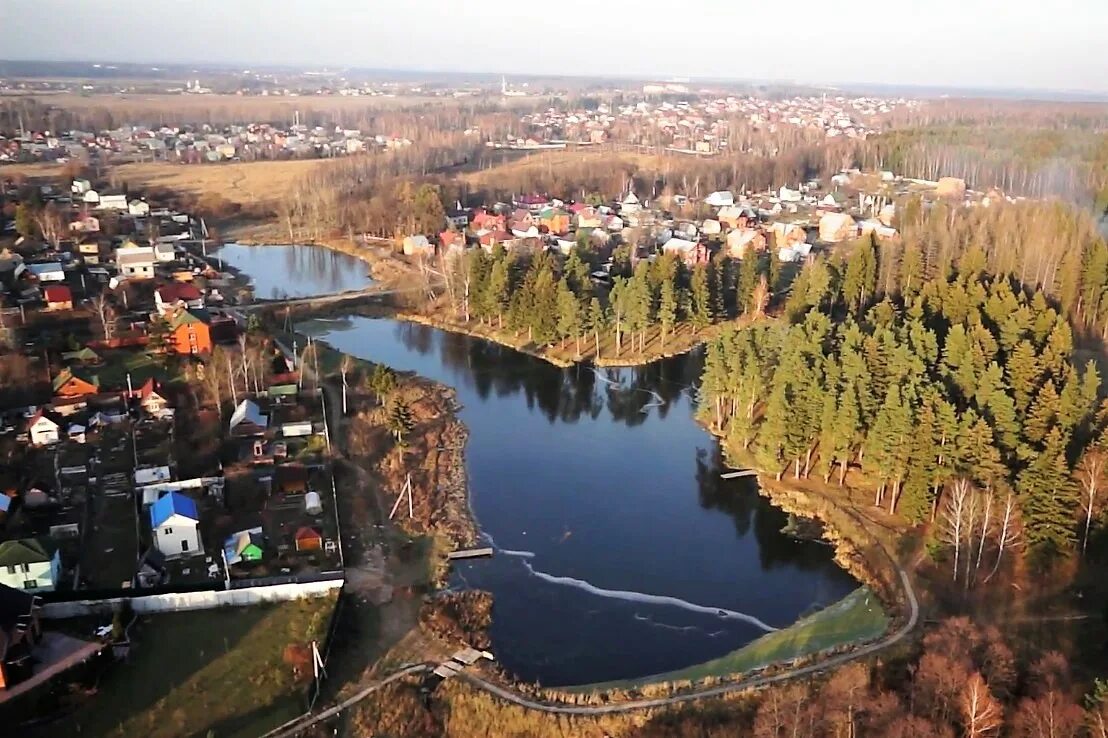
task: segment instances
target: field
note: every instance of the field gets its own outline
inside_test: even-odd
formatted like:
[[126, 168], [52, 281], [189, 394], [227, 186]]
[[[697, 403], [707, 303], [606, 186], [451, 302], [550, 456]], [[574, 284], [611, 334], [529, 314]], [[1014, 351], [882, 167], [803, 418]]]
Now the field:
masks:
[[828, 649], [838, 645], [877, 638], [888, 628], [889, 620], [879, 601], [867, 587], [861, 587], [839, 602], [798, 621], [788, 628], [763, 636], [744, 647], [722, 657], [676, 671], [635, 680], [589, 685], [586, 689], [590, 691], [614, 688], [626, 689], [644, 686], [651, 683], [693, 681], [714, 677], [723, 677], [748, 671], [773, 663], [782, 662]]
[[152, 738], [174, 738], [191, 735], [256, 736], [304, 712], [306, 690], [311, 674], [310, 661], [301, 666], [299, 678], [283, 659], [286, 646], [324, 640], [335, 599], [329, 598], [287, 602], [271, 605], [144, 616], [131, 630], [133, 646], [127, 662], [117, 664], [101, 682], [89, 708], [44, 727], [43, 735], [122, 736], [143, 735]]
[[112, 168], [112, 176], [122, 183], [126, 183], [132, 190], [161, 189], [199, 199], [207, 195], [216, 195], [231, 203], [241, 206], [271, 205], [291, 188], [293, 183], [305, 173], [321, 164], [321, 160], [291, 160], [287, 161], [236, 162], [190, 165], [159, 162], [123, 164]]

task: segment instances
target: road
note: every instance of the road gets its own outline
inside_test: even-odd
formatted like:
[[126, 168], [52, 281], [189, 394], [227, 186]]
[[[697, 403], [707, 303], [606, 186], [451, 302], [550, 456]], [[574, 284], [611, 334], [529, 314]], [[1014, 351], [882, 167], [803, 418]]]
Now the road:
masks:
[[[783, 671], [772, 675], [753, 677], [733, 682], [696, 689], [666, 697], [621, 702], [602, 705], [570, 705], [536, 700], [467, 672], [460, 672], [456, 678], [463, 679], [473, 687], [520, 707], [549, 714], [584, 716], [608, 715], [660, 708], [764, 687], [819, 673], [869, 656], [898, 644], [914, 630], [919, 620], [919, 603], [907, 573], [899, 565], [897, 569], [909, 606], [909, 618], [902, 626], [882, 640], [862, 646], [852, 651], [827, 658], [815, 663]], [[426, 663], [409, 666], [369, 686], [342, 703], [314, 716], [308, 715], [269, 734], [263, 738], [287, 738], [350, 707], [384, 686], [401, 677], [433, 669], [438, 664]]]

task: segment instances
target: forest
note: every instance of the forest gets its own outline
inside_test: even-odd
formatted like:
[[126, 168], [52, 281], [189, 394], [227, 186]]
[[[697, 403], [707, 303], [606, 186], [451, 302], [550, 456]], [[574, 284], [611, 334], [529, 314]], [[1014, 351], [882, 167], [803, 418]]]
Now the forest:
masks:
[[[910, 203], [902, 216], [903, 242], [876, 248], [867, 240], [807, 264], [792, 284], [781, 308], [785, 319], [727, 331], [709, 345], [701, 392], [703, 416], [712, 427], [776, 477], [817, 475], [841, 485], [852, 470], [874, 488], [874, 503], [915, 521], [933, 523], [934, 534], [949, 561], [951, 577], [969, 587], [992, 578], [1016, 548], [1039, 567], [1085, 549], [1100, 529], [1106, 505], [1101, 493], [1108, 450], [1108, 406], [1100, 405], [1100, 370], [1092, 358], [1080, 362], [1079, 340], [1097, 350], [1105, 325], [1099, 314], [1105, 288], [1105, 241], [1077, 227], [1070, 212], [1048, 203], [946, 213], [941, 206], [916, 212]], [[1054, 240], [1039, 243], [1035, 233], [1051, 221]]]

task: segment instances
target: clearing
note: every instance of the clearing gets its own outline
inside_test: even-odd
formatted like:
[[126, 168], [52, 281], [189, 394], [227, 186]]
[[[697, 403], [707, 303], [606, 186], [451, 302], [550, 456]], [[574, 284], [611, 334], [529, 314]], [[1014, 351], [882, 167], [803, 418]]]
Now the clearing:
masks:
[[131, 629], [132, 648], [127, 661], [116, 665], [104, 676], [90, 707], [44, 727], [41, 735], [124, 736], [141, 735], [153, 738], [172, 738], [191, 735], [256, 736], [304, 712], [311, 673], [310, 660], [294, 666], [284, 660], [285, 649], [291, 644], [306, 646], [314, 639], [323, 644], [336, 599], [331, 597], [241, 608], [231, 608], [142, 616]]

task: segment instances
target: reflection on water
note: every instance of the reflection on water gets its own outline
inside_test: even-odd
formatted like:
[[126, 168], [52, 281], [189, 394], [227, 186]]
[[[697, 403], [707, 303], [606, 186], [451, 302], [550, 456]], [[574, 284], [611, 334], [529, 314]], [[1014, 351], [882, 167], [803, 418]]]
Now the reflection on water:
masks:
[[284, 245], [250, 246], [232, 243], [223, 245], [214, 255], [229, 265], [250, 276], [256, 299], [271, 299], [307, 297], [359, 289], [373, 283], [367, 274], [368, 266], [355, 257], [318, 246], [306, 245]]
[[491, 634], [500, 664], [522, 678], [553, 686], [642, 676], [678, 668], [719, 656], [848, 593], [857, 583], [834, 565], [830, 547], [783, 536], [786, 516], [759, 497], [753, 478], [721, 480], [718, 444], [693, 421], [695, 387], [702, 366], [699, 355], [676, 357], [633, 369], [558, 368], [494, 344], [413, 324], [356, 317], [302, 326], [344, 351], [455, 386], [470, 435], [466, 457], [474, 509], [483, 532], [499, 551], [493, 559], [459, 565], [452, 585], [487, 589], [496, 596]]

